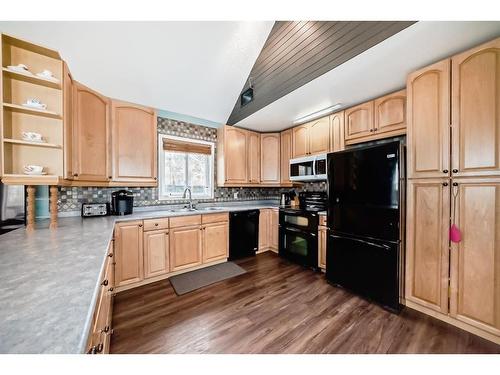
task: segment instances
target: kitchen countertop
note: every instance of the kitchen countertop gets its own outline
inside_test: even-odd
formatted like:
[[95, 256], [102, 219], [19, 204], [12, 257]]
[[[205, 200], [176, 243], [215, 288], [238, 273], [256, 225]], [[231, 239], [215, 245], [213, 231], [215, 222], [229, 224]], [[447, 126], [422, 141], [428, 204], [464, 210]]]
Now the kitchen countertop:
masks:
[[83, 353], [85, 350], [92, 317], [98, 294], [100, 277], [105, 262], [108, 246], [113, 234], [113, 230], [115, 222], [164, 217], [170, 217], [279, 207], [271, 202], [265, 203], [258, 203], [224, 206], [215, 211], [172, 212], [163, 208], [159, 210], [150, 209], [142, 211], [137, 210], [133, 215], [85, 218], [77, 217], [59, 218], [58, 229], [48, 229], [48, 219], [38, 222], [35, 231], [29, 232], [22, 228], [0, 236], [0, 353]]

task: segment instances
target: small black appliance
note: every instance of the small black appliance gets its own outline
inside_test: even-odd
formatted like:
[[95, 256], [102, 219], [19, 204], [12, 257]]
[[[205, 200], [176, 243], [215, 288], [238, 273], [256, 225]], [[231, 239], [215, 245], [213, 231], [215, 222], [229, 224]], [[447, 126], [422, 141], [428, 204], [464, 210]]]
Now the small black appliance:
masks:
[[119, 190], [111, 193], [111, 201], [112, 213], [115, 215], [127, 215], [133, 213], [133, 194], [131, 191], [123, 190]]
[[109, 203], [83, 203], [82, 205], [81, 212], [81, 216], [84, 217], [107, 216], [109, 212]]

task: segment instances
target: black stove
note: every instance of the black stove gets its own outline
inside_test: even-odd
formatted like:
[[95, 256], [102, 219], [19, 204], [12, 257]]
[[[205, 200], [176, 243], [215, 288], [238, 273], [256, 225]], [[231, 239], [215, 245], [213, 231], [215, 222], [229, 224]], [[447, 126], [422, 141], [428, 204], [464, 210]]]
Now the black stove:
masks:
[[299, 207], [281, 207], [279, 214], [279, 252], [280, 256], [307, 267], [318, 269], [318, 239], [317, 239], [319, 220], [319, 212], [327, 210], [327, 194], [324, 192], [301, 192], [299, 195]]

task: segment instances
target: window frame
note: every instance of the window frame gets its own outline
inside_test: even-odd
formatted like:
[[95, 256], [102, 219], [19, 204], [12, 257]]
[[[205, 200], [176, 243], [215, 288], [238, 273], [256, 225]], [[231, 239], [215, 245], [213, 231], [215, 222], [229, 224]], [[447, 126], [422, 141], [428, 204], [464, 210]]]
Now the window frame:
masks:
[[209, 195], [198, 196], [193, 194], [193, 200], [213, 199], [215, 190], [215, 143], [213, 142], [190, 138], [165, 134], [160, 133], [158, 137], [158, 177], [159, 175], [158, 184], [159, 182], [158, 191], [158, 199], [162, 201], [176, 201], [183, 200], [182, 196], [172, 196], [163, 194], [163, 186], [165, 182], [165, 159], [163, 145], [163, 139], [169, 139], [183, 141], [187, 141], [200, 144], [209, 145], [211, 148], [211, 154], [209, 157], [209, 176], [208, 176], [211, 186]]

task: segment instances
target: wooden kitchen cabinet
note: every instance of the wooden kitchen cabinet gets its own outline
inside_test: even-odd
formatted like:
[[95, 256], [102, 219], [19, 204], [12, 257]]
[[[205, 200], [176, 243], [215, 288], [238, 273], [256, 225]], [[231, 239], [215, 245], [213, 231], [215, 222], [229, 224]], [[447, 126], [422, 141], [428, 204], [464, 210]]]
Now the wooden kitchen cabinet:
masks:
[[115, 282], [116, 286], [124, 286], [130, 284], [136, 283], [144, 279], [143, 252], [143, 225], [142, 221], [131, 221], [127, 222], [121, 222], [116, 224], [114, 233], [115, 247]]
[[73, 78], [66, 63], [63, 61], [63, 114], [64, 136], [64, 173], [63, 177], [66, 179], [72, 179], [74, 174], [73, 169], [74, 168], [73, 161], [73, 148], [72, 141], [73, 123]]
[[270, 242], [269, 247], [276, 252], [278, 251], [279, 247], [279, 210], [277, 209], [271, 209], [270, 211], [269, 209], [269, 214], [270, 226], [269, 224], [270, 232], [269, 238]]
[[374, 134], [385, 133], [388, 135], [387, 136], [400, 134], [405, 132], [406, 126], [406, 90], [402, 90], [397, 92], [389, 94], [374, 100]]
[[218, 129], [218, 147], [217, 154], [218, 166], [217, 173], [219, 186], [223, 186], [225, 184], [246, 184], [248, 180], [247, 175], [248, 164], [247, 159], [247, 134], [245, 130], [229, 126], [224, 126]]
[[281, 138], [280, 143], [280, 162], [281, 166], [280, 171], [280, 179], [282, 184], [286, 184], [291, 183], [290, 178], [290, 164], [289, 162], [292, 156], [292, 130], [290, 129], [285, 131], [281, 132], [280, 137]]
[[170, 271], [169, 252], [169, 231], [166, 229], [151, 231], [144, 232], [143, 238], [144, 254], [144, 278], [149, 278], [166, 274]]
[[329, 116], [328, 116], [315, 120], [309, 123], [308, 131], [309, 133], [309, 154], [328, 153], [330, 149], [330, 120]]
[[270, 230], [269, 226], [270, 226], [270, 209], [261, 209], [259, 217], [259, 242], [258, 247], [259, 251], [265, 251], [269, 249], [270, 245], [269, 234]]
[[202, 264], [202, 228], [199, 224], [192, 226], [170, 228], [170, 258], [171, 264], [170, 271], [177, 271], [197, 266]]
[[157, 156], [157, 117], [154, 109], [120, 101], [112, 100], [111, 105], [112, 117], [112, 144], [113, 168], [112, 179], [116, 182], [122, 182], [145, 183], [156, 184], [157, 180], [157, 170], [156, 166]]
[[292, 128], [292, 158], [296, 158], [306, 156], [310, 154], [309, 143], [309, 125], [307, 122], [306, 124], [300, 125]]
[[279, 184], [281, 180], [280, 179], [280, 133], [265, 133], [260, 136], [261, 145], [260, 149], [261, 159], [261, 165], [260, 169], [261, 171], [260, 182], [263, 184]]
[[109, 182], [111, 175], [110, 171], [109, 152], [108, 146], [110, 135], [110, 106], [109, 99], [75, 81], [73, 82], [72, 105], [72, 147], [73, 151], [72, 156], [72, 179], [82, 181]]
[[492, 41], [452, 57], [452, 164], [453, 176], [500, 176], [500, 117], [499, 113], [500, 97], [500, 37]]
[[452, 192], [457, 195], [456, 206], [452, 211], [456, 213], [455, 223], [461, 231], [462, 239], [459, 243], [451, 243], [450, 274], [450, 315], [458, 320], [500, 337], [500, 188], [500, 178], [482, 178], [475, 178], [453, 179]]
[[248, 172], [248, 183], [260, 183], [261, 173], [261, 145], [260, 134], [258, 133], [247, 131], [247, 150]]
[[345, 140], [347, 141], [367, 137], [372, 135], [374, 127], [374, 102], [370, 101], [345, 110]]
[[229, 256], [229, 224], [226, 220], [225, 222], [218, 222], [203, 225], [203, 246], [202, 257], [203, 263], [207, 263], [227, 259]]
[[407, 175], [409, 179], [418, 178], [448, 177], [450, 172], [450, 60], [446, 59], [412, 73], [408, 76], [407, 83], [408, 110], [407, 127]]
[[322, 270], [326, 270], [326, 260], [327, 238], [327, 227], [323, 226], [319, 226], [318, 229], [318, 267]]
[[448, 312], [449, 223], [450, 213], [450, 183], [448, 179], [424, 179], [422, 180], [409, 180], [407, 186], [407, 213], [406, 226], [407, 230], [406, 243], [406, 268], [405, 299], [444, 314]]
[[343, 111], [332, 114], [330, 117], [330, 148], [329, 152], [334, 152], [344, 150], [345, 146], [344, 133], [344, 111]]

